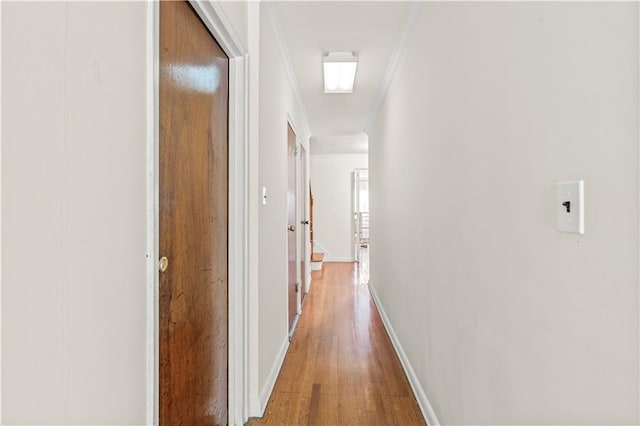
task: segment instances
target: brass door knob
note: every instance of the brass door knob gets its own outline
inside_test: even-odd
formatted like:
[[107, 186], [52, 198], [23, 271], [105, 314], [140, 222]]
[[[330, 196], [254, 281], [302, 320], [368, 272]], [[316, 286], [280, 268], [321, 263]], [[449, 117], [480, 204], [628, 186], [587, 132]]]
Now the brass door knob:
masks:
[[290, 225], [288, 228], [289, 231], [293, 232], [295, 231], [295, 227], [294, 225]]
[[160, 272], [164, 272], [167, 270], [169, 262], [167, 257], [164, 256], [159, 259], [159, 270]]

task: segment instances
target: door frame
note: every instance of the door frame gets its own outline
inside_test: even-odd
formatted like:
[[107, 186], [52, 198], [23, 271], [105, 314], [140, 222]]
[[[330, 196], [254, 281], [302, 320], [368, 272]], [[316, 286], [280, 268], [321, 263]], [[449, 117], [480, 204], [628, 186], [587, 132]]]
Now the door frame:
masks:
[[[229, 329], [228, 352], [228, 418], [230, 424], [243, 424], [248, 417], [247, 378], [247, 304], [249, 199], [248, 194], [248, 79], [248, 53], [219, 4], [200, 0], [188, 0], [212, 35], [229, 58], [229, 161], [228, 284]], [[159, 2], [147, 2], [147, 41], [146, 72], [148, 77], [146, 87], [147, 112], [146, 123], [147, 132], [146, 143], [147, 172], [146, 193], [146, 291], [147, 295], [146, 330], [146, 424], [157, 425], [159, 416], [159, 277], [157, 263], [159, 252], [159, 35], [160, 31], [159, 12]]]
[[[285, 138], [287, 137], [286, 129], [286, 125], [290, 126], [296, 136], [296, 149], [299, 151], [303, 147], [306, 152], [305, 165], [304, 188], [300, 188], [300, 181], [299, 177], [301, 166], [299, 155], [296, 155], [295, 165], [296, 177], [296, 197], [298, 198], [296, 204], [296, 226], [299, 226], [300, 222], [305, 219], [302, 213], [305, 209], [308, 215], [310, 211], [310, 198], [309, 194], [310, 184], [310, 159], [311, 153], [307, 139], [301, 137], [298, 129], [290, 113], [286, 113]], [[303, 232], [298, 232], [298, 236], [296, 240], [296, 259], [297, 265], [296, 278], [298, 283], [301, 284], [302, 278], [301, 274], [305, 274], [305, 281], [306, 289], [300, 289], [297, 298], [297, 317], [291, 329], [286, 328], [290, 339], [295, 329], [302, 311], [301, 293], [303, 291], [309, 292], [311, 280], [310, 261], [312, 253], [311, 251], [304, 260], [304, 268], [300, 267], [302, 255], [300, 248], [300, 240], [302, 239], [310, 246], [309, 227], [303, 228]], [[285, 259], [288, 255], [288, 245], [285, 245]], [[287, 267], [286, 278], [288, 284], [288, 269]]]
[[[298, 224], [301, 230], [298, 243], [299, 247], [298, 251], [299, 255], [298, 261], [300, 269], [299, 275], [300, 283], [300, 311], [304, 306], [304, 295], [308, 293], [309, 283], [306, 269], [307, 265], [307, 258], [310, 258], [307, 236], [309, 232], [309, 225], [302, 223], [308, 219], [308, 211], [309, 207], [307, 203], [308, 191], [308, 183], [307, 150], [303, 143], [298, 143], [298, 151], [299, 155], [297, 160], [298, 174], [297, 190], [298, 196], [298, 205], [300, 209], [298, 220]], [[304, 151], [304, 159], [302, 154]]]
[[[297, 153], [299, 148], [302, 144], [302, 140], [294, 123], [294, 121], [288, 112], [286, 116], [285, 137], [285, 141], [288, 141], [288, 126], [292, 129], [295, 136], [295, 147], [296, 153], [294, 157], [294, 171], [296, 176], [295, 191], [296, 198], [295, 207], [295, 226], [299, 228], [300, 217], [299, 200], [299, 162], [299, 157]], [[287, 334], [291, 340], [297, 326], [300, 317], [301, 309], [301, 297], [300, 292], [300, 288], [296, 296], [296, 315], [290, 328], [287, 320]], [[295, 279], [298, 286], [300, 286], [300, 253], [299, 244], [300, 232], [296, 232], [296, 262], [296, 275]], [[288, 287], [289, 277], [288, 266], [287, 264], [286, 275], [286, 284]], [[286, 259], [288, 259], [288, 239], [285, 247]], [[288, 290], [286, 293], [288, 308]], [[288, 177], [289, 170], [286, 172]]]
[[359, 262], [360, 252], [360, 246], [361, 242], [359, 237], [360, 235], [360, 202], [361, 184], [363, 180], [360, 175], [365, 171], [367, 172], [367, 176], [366, 180], [368, 185], [369, 178], [368, 177], [368, 168], [355, 168], [352, 173], [352, 236], [353, 234], [352, 243], [352, 247], [354, 251], [354, 258], [356, 262]]

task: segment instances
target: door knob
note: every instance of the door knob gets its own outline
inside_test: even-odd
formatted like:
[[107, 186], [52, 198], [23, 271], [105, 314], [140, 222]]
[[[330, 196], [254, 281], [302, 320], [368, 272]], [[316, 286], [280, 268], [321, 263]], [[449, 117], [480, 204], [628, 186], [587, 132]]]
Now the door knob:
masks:
[[159, 259], [159, 270], [160, 272], [164, 272], [167, 270], [169, 262], [167, 257], [164, 256]]
[[288, 228], [289, 231], [293, 232], [295, 231], [295, 227], [294, 225], [290, 225]]

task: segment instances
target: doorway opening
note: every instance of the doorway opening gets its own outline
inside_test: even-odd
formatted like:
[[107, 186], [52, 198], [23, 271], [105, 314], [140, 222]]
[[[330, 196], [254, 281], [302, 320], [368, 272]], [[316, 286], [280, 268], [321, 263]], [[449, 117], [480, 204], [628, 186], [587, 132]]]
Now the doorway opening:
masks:
[[362, 275], [366, 275], [368, 282], [370, 231], [369, 200], [369, 178], [368, 169], [361, 168], [353, 170], [353, 234], [354, 256], [355, 260], [359, 263], [359, 270]]
[[287, 280], [288, 294], [288, 315], [289, 335], [291, 340], [299, 315], [299, 302], [300, 283], [298, 277], [298, 228], [296, 228], [297, 220], [297, 208], [298, 196], [297, 189], [298, 179], [296, 159], [298, 146], [296, 133], [289, 122], [287, 128], [287, 154], [288, 176], [287, 199], [287, 218], [288, 222], [287, 235], [287, 252], [288, 256], [287, 260], [288, 270]]

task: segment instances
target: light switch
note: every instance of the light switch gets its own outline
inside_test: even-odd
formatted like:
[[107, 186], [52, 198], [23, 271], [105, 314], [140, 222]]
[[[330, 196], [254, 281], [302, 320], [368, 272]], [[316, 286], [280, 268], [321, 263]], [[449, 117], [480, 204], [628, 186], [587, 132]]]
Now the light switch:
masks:
[[264, 185], [262, 188], [262, 205], [266, 205], [267, 203], [267, 189]]
[[556, 200], [557, 227], [559, 231], [566, 232], [584, 234], [584, 180], [563, 182], [557, 183]]

